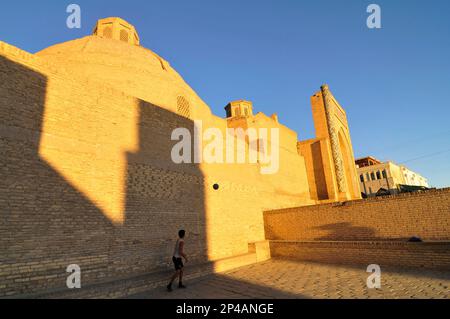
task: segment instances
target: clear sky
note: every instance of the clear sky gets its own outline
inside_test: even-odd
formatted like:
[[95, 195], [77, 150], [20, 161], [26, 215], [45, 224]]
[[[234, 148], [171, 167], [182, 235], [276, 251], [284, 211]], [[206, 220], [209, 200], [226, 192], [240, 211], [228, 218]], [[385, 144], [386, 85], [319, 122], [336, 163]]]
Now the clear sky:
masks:
[[[383, 160], [391, 160], [402, 163], [426, 177], [436, 187], [450, 186], [450, 4], [447, 0], [270, 0], [188, 0], [131, 0], [123, 1], [87, 0], [57, 1], [53, 0], [31, 1], [2, 1], [0, 8], [0, 39], [33, 53], [53, 44], [81, 37], [91, 33], [97, 19], [110, 16], [120, 16], [136, 26], [143, 46], [151, 49], [167, 59], [212, 109], [215, 114], [225, 116], [223, 108], [229, 101], [242, 98], [253, 101], [255, 112], [278, 113], [280, 122], [297, 131], [301, 140], [315, 137], [309, 98], [324, 83], [328, 83], [336, 98], [346, 110], [350, 125], [355, 157], [371, 155]], [[82, 29], [66, 28], [66, 7], [71, 3], [80, 4], [82, 11]], [[372, 3], [380, 4], [382, 11], [382, 30], [367, 29], [367, 6]]]

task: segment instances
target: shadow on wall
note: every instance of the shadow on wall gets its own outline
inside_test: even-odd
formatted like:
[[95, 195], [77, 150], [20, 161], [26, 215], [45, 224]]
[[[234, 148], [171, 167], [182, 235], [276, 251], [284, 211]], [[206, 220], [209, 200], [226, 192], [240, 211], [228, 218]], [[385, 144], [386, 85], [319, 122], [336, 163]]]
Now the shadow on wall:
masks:
[[[193, 122], [149, 103], [138, 101], [139, 115], [139, 151], [126, 155], [126, 188], [125, 219], [122, 225], [114, 225], [97, 206], [59, 174], [39, 155], [39, 147], [42, 136], [42, 125], [46, 100], [47, 80], [45, 76], [0, 55], [0, 238], [0, 296], [35, 293], [53, 289], [66, 289], [67, 265], [77, 264], [81, 267], [83, 284], [88, 284], [164, 269], [169, 265], [174, 242], [179, 227], [188, 230], [189, 247], [194, 263], [205, 261], [207, 256], [203, 176], [199, 167], [194, 164], [177, 166], [171, 162], [171, 132], [176, 127], [193, 128]], [[106, 172], [99, 172], [99, 179]]]
[[391, 241], [406, 242], [411, 238], [407, 237], [392, 238], [380, 237], [376, 236], [377, 231], [373, 228], [361, 226], [353, 226], [352, 223], [346, 222], [336, 223], [323, 225], [313, 228], [321, 230], [328, 231], [327, 235], [316, 238], [314, 240], [335, 241]]
[[311, 150], [313, 159], [311, 163], [313, 167], [315, 184], [317, 188], [317, 200], [324, 200], [329, 199], [329, 196], [327, 188], [327, 184], [323, 165], [322, 148], [320, 140], [311, 144]]
[[[383, 240], [382, 238], [376, 237], [376, 233], [375, 229], [369, 227], [357, 226], [352, 226], [352, 224], [348, 222], [342, 222], [336, 223], [323, 225], [313, 228], [323, 231], [328, 231], [327, 235], [316, 238], [313, 240], [332, 241], [348, 241], [371, 240]], [[389, 239], [383, 239], [388, 241]]]
[[[406, 241], [406, 239], [381, 238], [376, 236], [376, 230], [373, 228], [361, 226], [354, 226], [349, 222], [342, 222], [329, 224], [313, 227], [308, 227], [303, 230], [291, 231], [293, 230], [286, 231], [286, 229], [280, 229], [280, 226], [276, 225], [272, 225], [268, 215], [265, 215], [265, 235], [268, 240], [306, 241], [372, 241], [391, 241], [395, 240], [402, 241]], [[319, 234], [326, 234], [316, 237], [312, 236]]]

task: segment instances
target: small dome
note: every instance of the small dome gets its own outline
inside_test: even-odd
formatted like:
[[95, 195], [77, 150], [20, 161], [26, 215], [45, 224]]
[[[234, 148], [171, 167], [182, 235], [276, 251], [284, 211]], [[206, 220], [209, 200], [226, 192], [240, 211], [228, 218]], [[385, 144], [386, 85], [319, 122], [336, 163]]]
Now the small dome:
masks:
[[233, 101], [228, 104], [225, 108], [227, 116], [227, 118], [236, 117], [245, 117], [252, 116], [253, 114], [253, 106], [252, 102], [244, 100], [236, 100], [238, 101]]
[[119, 40], [130, 44], [139, 45], [140, 41], [138, 34], [134, 26], [122, 19], [117, 17], [110, 17], [108, 18], [98, 20], [93, 32], [93, 36], [94, 35], [106, 38], [111, 39]]

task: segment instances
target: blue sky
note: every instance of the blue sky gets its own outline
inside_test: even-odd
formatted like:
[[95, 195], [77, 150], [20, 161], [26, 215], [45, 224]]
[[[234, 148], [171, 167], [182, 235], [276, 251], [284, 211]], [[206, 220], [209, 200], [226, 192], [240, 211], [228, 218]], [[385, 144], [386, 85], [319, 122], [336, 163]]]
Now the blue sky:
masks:
[[[315, 137], [309, 98], [324, 83], [328, 83], [335, 96], [347, 112], [356, 157], [371, 155], [383, 160], [392, 160], [404, 164], [428, 178], [432, 185], [437, 187], [450, 186], [450, 18], [450, 0], [368, 0], [283, 0], [171, 1], [136, 0], [118, 1], [91, 0], [87, 1], [17, 1], [2, 1], [0, 15], [0, 39], [30, 52], [36, 52], [51, 45], [90, 34], [97, 19], [110, 16], [120, 16], [136, 26], [141, 38], [142, 45], [155, 51], [169, 61], [172, 65], [210, 106], [215, 114], [224, 116], [223, 107], [231, 100], [243, 98], [253, 101], [255, 112], [261, 111], [267, 114], [278, 113], [280, 122], [297, 131], [301, 140]], [[366, 7], [372, 3], [380, 4], [382, 11], [382, 30], [369, 30], [366, 25]], [[68, 15], [65, 10], [70, 3], [80, 4], [82, 11], [82, 29], [67, 29], [65, 22]]]

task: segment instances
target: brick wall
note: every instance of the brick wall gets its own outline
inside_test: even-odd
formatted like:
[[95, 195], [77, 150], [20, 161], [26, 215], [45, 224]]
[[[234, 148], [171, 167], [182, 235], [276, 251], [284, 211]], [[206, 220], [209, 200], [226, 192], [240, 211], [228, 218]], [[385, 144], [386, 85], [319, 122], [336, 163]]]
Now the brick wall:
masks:
[[373, 264], [377, 264], [383, 269], [386, 267], [407, 267], [422, 268], [446, 270], [450, 269], [450, 242], [436, 242], [416, 243], [381, 241], [374, 242], [366, 241], [354, 242], [350, 241], [320, 242], [282, 241], [270, 241], [270, 248], [272, 257], [277, 258], [284, 258], [312, 262], [332, 264], [344, 264], [352, 266], [367, 266]]
[[418, 193], [405, 194], [339, 203], [318, 205], [278, 210], [268, 211], [264, 214], [266, 238], [270, 240], [319, 241], [363, 241], [404, 240], [416, 235], [425, 240], [450, 240], [450, 188], [439, 190], [434, 190]]
[[[280, 153], [280, 173], [275, 175], [261, 176], [258, 165], [230, 164], [225, 170], [222, 164], [174, 164], [171, 158], [172, 146], [177, 142], [170, 140], [173, 129], [183, 127], [193, 131], [192, 121], [151, 103], [130, 96], [101, 82], [72, 75], [62, 68], [56, 68], [41, 58], [0, 42], [0, 238], [0, 297], [30, 295], [66, 288], [67, 266], [75, 263], [81, 266], [83, 287], [171, 269], [171, 256], [178, 229], [187, 229], [186, 247], [192, 266], [212, 261], [221, 270], [243, 264], [233, 257], [248, 254], [250, 243], [264, 241], [263, 209], [296, 206], [311, 202], [302, 159], [294, 150]], [[210, 117], [205, 125], [215, 126], [214, 117]], [[226, 128], [226, 120], [220, 119], [220, 127]], [[219, 191], [212, 188], [215, 183], [220, 185]]]
[[[88, 85], [60, 75], [43, 65], [35, 57], [3, 44], [0, 59], [0, 238], [0, 296], [29, 294], [66, 287], [66, 267], [71, 264], [80, 264], [84, 285], [170, 268], [170, 258], [178, 229], [188, 229], [189, 252], [193, 265], [207, 261], [206, 221], [203, 174], [197, 164], [177, 166], [170, 159], [172, 129], [179, 127], [193, 128], [192, 122], [161, 108], [94, 83]], [[134, 143], [127, 143], [131, 136]]]

